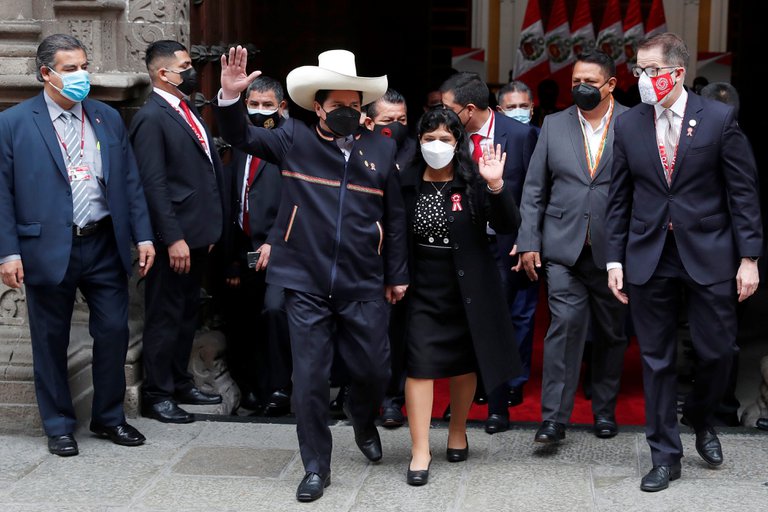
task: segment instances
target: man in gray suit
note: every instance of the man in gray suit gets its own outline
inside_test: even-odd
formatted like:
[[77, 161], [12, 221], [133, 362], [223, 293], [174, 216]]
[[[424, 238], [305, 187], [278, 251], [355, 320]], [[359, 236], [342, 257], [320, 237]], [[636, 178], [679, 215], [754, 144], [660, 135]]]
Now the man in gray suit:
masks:
[[544, 341], [542, 396], [543, 423], [536, 433], [534, 441], [547, 444], [560, 442], [565, 436], [565, 426], [572, 412], [583, 350], [591, 316], [593, 333], [592, 368], [592, 403], [595, 435], [602, 438], [614, 437], [618, 430], [614, 413], [627, 341], [624, 331], [626, 308], [613, 298], [606, 285], [604, 217], [611, 171], [614, 119], [628, 109], [614, 101], [612, 94], [617, 82], [614, 61], [605, 53], [594, 51], [577, 57], [572, 76], [574, 106], [546, 117], [526, 177], [521, 204], [522, 222], [517, 241], [517, 250], [521, 257], [516, 269], [524, 268], [530, 279], [537, 280], [543, 262], [547, 280], [551, 323]]

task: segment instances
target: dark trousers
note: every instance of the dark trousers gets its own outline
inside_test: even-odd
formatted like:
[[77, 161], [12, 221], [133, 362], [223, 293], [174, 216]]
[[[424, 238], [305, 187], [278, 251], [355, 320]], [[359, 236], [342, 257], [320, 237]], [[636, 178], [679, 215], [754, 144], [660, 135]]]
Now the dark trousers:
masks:
[[390, 351], [387, 333], [389, 307], [384, 299], [364, 302], [338, 300], [287, 289], [285, 295], [293, 359], [293, 408], [296, 414], [298, 440], [305, 471], [329, 474], [332, 445], [332, 438], [328, 423], [329, 418], [328, 401], [330, 391], [329, 381], [334, 352], [334, 335], [337, 339], [336, 345], [349, 373], [350, 389], [347, 403], [355, 429], [371, 426], [376, 418], [390, 375]]
[[527, 382], [530, 374], [533, 340], [533, 332], [535, 321], [534, 315], [538, 301], [538, 282], [531, 282], [526, 276], [524, 272], [514, 272], [508, 265], [508, 258], [502, 256], [494, 237], [489, 237], [489, 245], [495, 257], [515, 333], [515, 339], [510, 341], [510, 347], [516, 347], [519, 354], [523, 372], [520, 376], [500, 386], [488, 394], [488, 414], [496, 414], [507, 415], [509, 388], [514, 387], [520, 387]]
[[123, 402], [125, 390], [125, 376], [124, 367], [128, 343], [128, 296], [127, 277], [120, 260], [111, 227], [87, 237], [74, 238], [68, 269], [61, 284], [50, 286], [25, 286], [33, 353], [34, 379], [39, 409], [46, 436], [63, 435], [75, 431], [76, 419], [68, 382], [67, 359], [71, 322], [76, 293], [80, 289], [89, 307], [89, 332], [93, 339], [92, 375], [94, 392], [92, 406], [92, 422], [107, 426], [115, 426], [125, 421]]
[[551, 322], [544, 341], [542, 387], [542, 419], [565, 423], [569, 421], [574, 403], [574, 398], [578, 383], [584, 347], [591, 316], [593, 333], [592, 360], [592, 407], [594, 415], [613, 416], [623, 367], [623, 359], [628, 340], [624, 330], [627, 308], [615, 299], [607, 285], [607, 272], [594, 264], [591, 247], [585, 246], [575, 264], [571, 267], [551, 262], [545, 264], [548, 289], [548, 303], [551, 315]]
[[405, 402], [404, 389], [406, 375], [405, 368], [406, 347], [405, 340], [405, 336], [407, 309], [407, 305], [406, 301], [401, 301], [391, 307], [391, 312], [389, 326], [389, 336], [391, 351], [391, 377], [386, 392], [386, 396], [382, 405], [386, 407], [402, 408]]
[[174, 394], [189, 391], [194, 385], [193, 377], [188, 370], [189, 359], [194, 336], [198, 323], [198, 315], [202, 277], [205, 273], [208, 256], [207, 248], [191, 249], [191, 266], [189, 274], [178, 274], [171, 269], [167, 246], [158, 246], [155, 264], [147, 275], [145, 293], [146, 300], [145, 319], [143, 338], [143, 362], [145, 373], [143, 388], [143, 399], [150, 404], [172, 399]]
[[692, 280], [683, 267], [672, 232], [668, 235], [658, 267], [651, 279], [643, 285], [629, 285], [630, 308], [640, 348], [642, 361], [646, 416], [646, 435], [654, 465], [670, 465], [678, 462], [683, 454], [677, 415], [677, 383], [676, 368], [677, 346], [677, 324], [682, 291], [686, 290], [688, 299], [688, 318], [696, 359], [693, 390], [687, 395], [682, 411], [695, 429], [710, 426], [712, 413], [719, 403], [728, 384], [734, 357], [737, 352], [736, 287], [733, 279], [709, 285], [701, 285]]

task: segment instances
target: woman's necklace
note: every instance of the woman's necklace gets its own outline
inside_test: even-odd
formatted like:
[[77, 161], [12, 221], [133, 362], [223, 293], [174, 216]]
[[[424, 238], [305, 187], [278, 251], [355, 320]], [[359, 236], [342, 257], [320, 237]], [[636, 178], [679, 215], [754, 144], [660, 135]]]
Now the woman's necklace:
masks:
[[442, 186], [439, 189], [435, 184], [435, 182], [431, 181], [430, 180], [431, 185], [432, 185], [436, 192], [436, 195], [441, 196], [442, 192], [450, 181], [448, 181], [444, 182]]

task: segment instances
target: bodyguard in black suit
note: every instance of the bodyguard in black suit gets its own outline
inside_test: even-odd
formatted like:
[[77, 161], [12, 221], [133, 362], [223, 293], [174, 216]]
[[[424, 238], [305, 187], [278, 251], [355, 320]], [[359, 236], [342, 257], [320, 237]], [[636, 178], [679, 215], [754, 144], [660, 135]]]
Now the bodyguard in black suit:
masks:
[[177, 403], [201, 404], [220, 403], [222, 397], [204, 393], [197, 389], [187, 368], [197, 322], [201, 282], [210, 248], [220, 239], [224, 223], [221, 189], [222, 167], [211, 136], [202, 120], [186, 99], [195, 86], [196, 78], [188, 52], [180, 43], [173, 41], [158, 41], [147, 47], [145, 60], [153, 85], [153, 91], [146, 103], [133, 118], [130, 129], [131, 138], [137, 158], [158, 246], [156, 271], [149, 276], [146, 283], [146, 311], [143, 350], [145, 377], [142, 393], [144, 415], [166, 422], [186, 423], [194, 420], [190, 414], [178, 407]]
[[[650, 446], [653, 468], [641, 481], [642, 491], [660, 491], [681, 475], [682, 444], [680, 440], [676, 406], [676, 329], [682, 291], [686, 291], [692, 342], [697, 358], [693, 390], [686, 398], [682, 411], [695, 432], [697, 453], [712, 467], [723, 464], [722, 448], [710, 419], [725, 390], [736, 348], [736, 304], [754, 294], [758, 284], [757, 258], [762, 254], [763, 240], [756, 172], [746, 138], [738, 126], [731, 107], [688, 93], [683, 87], [689, 59], [686, 44], [675, 34], [665, 33], [640, 43], [634, 73], [638, 77], [642, 103], [616, 119], [614, 154], [607, 218], [609, 286], [620, 302], [632, 301], [631, 312], [641, 351], [646, 409], [646, 437]], [[626, 278], [628, 294], [622, 289]]]
[[341, 49], [321, 53], [318, 66], [303, 66], [292, 71], [286, 79], [289, 95], [300, 107], [315, 111], [320, 120], [311, 127], [291, 119], [273, 131], [247, 126], [238, 96], [259, 73], [246, 74], [247, 51], [239, 47], [222, 56], [222, 88], [219, 93], [217, 114], [224, 138], [236, 147], [280, 165], [283, 178], [282, 197], [276, 223], [268, 239], [272, 249], [272, 260], [268, 268], [267, 282], [285, 287], [293, 361], [293, 397], [301, 455], [306, 473], [295, 494], [300, 502], [318, 499], [330, 483], [331, 433], [328, 427], [328, 403], [330, 370], [335, 342], [352, 379], [347, 403], [359, 448], [371, 462], [382, 458], [381, 445], [375, 422], [390, 374], [387, 329], [389, 308], [384, 299], [393, 303], [403, 297], [408, 282], [405, 240], [405, 216], [394, 159], [396, 143], [359, 127], [362, 104], [373, 102], [386, 92], [387, 78], [357, 78], [353, 53]]
[[34, 379], [39, 409], [50, 452], [60, 456], [78, 455], [78, 446], [73, 436], [76, 420], [68, 382], [67, 359], [72, 313], [78, 288], [84, 296], [90, 309], [89, 331], [93, 339], [93, 398], [90, 430], [121, 445], [133, 446], [143, 444], [145, 437], [126, 422], [123, 407], [125, 388], [124, 366], [129, 337], [128, 323], [128, 276], [132, 269], [131, 242], [138, 242], [140, 276], [146, 276], [154, 261], [151, 226], [138, 172], [125, 127], [118, 113], [106, 104], [86, 98], [90, 89], [86, 51], [76, 38], [58, 33], [44, 39], [37, 49], [37, 77], [44, 85], [44, 92], [0, 114], [0, 258], [0, 271], [4, 284], [14, 289], [25, 285], [33, 354]]
[[[271, 251], [267, 238], [274, 224], [280, 203], [281, 189], [281, 173], [277, 165], [247, 154], [234, 148], [232, 160], [226, 171], [231, 208], [230, 226], [227, 247], [227, 259], [230, 263], [226, 276], [227, 286], [225, 314], [227, 319], [228, 367], [241, 391], [241, 406], [269, 416], [278, 416], [290, 413], [291, 357], [283, 287], [265, 283], [265, 275]], [[246, 105], [249, 119], [254, 126], [270, 129], [278, 127], [282, 123], [285, 104], [283, 86], [272, 78], [261, 76], [249, 85], [246, 95]]]

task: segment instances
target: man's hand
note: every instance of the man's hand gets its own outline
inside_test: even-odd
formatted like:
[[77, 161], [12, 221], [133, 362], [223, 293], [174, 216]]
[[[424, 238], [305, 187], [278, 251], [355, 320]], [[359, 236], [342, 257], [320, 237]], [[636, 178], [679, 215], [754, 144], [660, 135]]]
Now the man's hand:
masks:
[[230, 47], [228, 56], [225, 54], [221, 56], [221, 79], [222, 99], [228, 100], [237, 98], [241, 92], [245, 90], [261, 73], [261, 71], [255, 71], [249, 75], [246, 74], [248, 51], [238, 44], [237, 48]]
[[257, 249], [260, 253], [259, 258], [254, 268], [255, 271], [260, 271], [266, 269], [267, 265], [268, 265], [271, 252], [271, 244], [264, 244]]
[[385, 288], [385, 297], [388, 303], [394, 304], [401, 300], [405, 294], [408, 287], [408, 285], [386, 285]]
[[531, 281], [538, 281], [538, 275], [536, 270], [541, 268], [541, 264], [540, 253], [536, 251], [529, 252], [524, 252], [519, 255], [519, 263], [512, 269], [518, 271], [519, 271], [522, 262], [522, 267]]
[[173, 243], [168, 247], [168, 251], [170, 260], [170, 265], [173, 271], [182, 274], [189, 273], [191, 266], [190, 251], [188, 246], [183, 239]]
[[140, 277], [145, 277], [150, 269], [154, 264], [156, 252], [154, 246], [151, 244], [142, 244], [137, 246], [138, 251], [139, 255], [139, 273]]
[[628, 304], [628, 297], [626, 293], [622, 291], [623, 287], [623, 269], [617, 268], [613, 268], [608, 271], [608, 286], [617, 300], [618, 300], [623, 304]]
[[22, 262], [19, 258], [18, 260], [12, 260], [0, 265], [0, 276], [2, 276], [2, 281], [7, 287], [19, 289], [24, 282], [24, 272]]
[[741, 263], [737, 272], [736, 279], [738, 297], [738, 301], [742, 302], [754, 294], [757, 289], [759, 282], [759, 275], [756, 261], [753, 261], [749, 258], [742, 258]]

